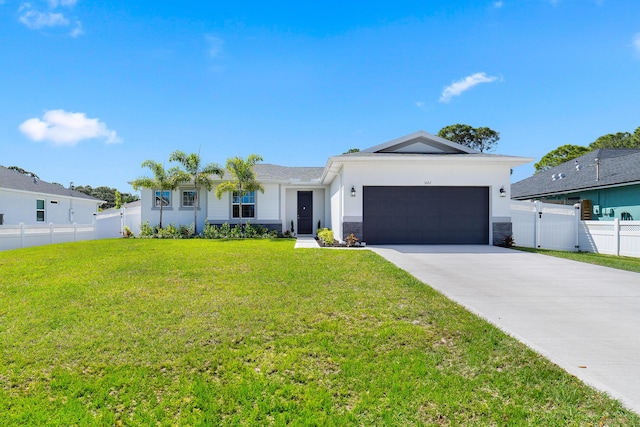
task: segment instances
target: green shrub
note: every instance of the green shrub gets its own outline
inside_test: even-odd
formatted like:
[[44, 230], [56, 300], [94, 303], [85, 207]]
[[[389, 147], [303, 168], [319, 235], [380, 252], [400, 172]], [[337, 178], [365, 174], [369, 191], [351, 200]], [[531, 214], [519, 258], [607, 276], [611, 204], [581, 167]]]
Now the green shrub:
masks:
[[193, 237], [195, 232], [195, 228], [194, 223], [192, 223], [188, 226], [183, 226], [182, 224], [179, 228], [178, 232], [180, 236], [180, 238], [188, 238]]
[[203, 230], [203, 234], [204, 238], [211, 239], [221, 238], [220, 237], [220, 232], [219, 228], [215, 225], [211, 224], [206, 224]]
[[140, 228], [139, 237], [144, 237], [149, 238], [154, 237], [155, 233], [155, 232], [154, 228], [149, 225], [148, 221], [146, 221], [140, 225]]
[[317, 232], [318, 236], [318, 237], [324, 244], [329, 245], [333, 245], [334, 243], [334, 238], [333, 231], [329, 229], [325, 228], [323, 228]]

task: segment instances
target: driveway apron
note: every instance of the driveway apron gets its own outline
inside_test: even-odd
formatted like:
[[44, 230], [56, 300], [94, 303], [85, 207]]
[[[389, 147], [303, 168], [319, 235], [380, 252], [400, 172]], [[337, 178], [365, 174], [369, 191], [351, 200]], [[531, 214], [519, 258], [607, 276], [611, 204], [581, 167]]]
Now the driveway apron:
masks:
[[621, 401], [627, 407], [640, 414], [640, 273], [627, 272], [548, 256], [489, 246], [437, 246], [396, 245], [392, 246], [373, 246], [372, 250], [458, 303], [507, 332], [581, 380]]

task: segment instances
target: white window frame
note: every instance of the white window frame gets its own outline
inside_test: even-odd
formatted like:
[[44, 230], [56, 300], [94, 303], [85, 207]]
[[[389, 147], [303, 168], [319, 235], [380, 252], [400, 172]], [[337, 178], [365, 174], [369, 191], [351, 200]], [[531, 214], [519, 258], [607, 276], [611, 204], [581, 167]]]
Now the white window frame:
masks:
[[[198, 199], [198, 195], [195, 189], [186, 189], [180, 191], [181, 197], [181, 207], [186, 208], [193, 208], [196, 204]], [[185, 203], [185, 197], [186, 193], [193, 193], [193, 197], [192, 201], [189, 202], [191, 203]]]
[[[252, 207], [252, 216], [242, 216], [242, 218], [248, 218], [246, 219], [256, 218], [256, 211], [255, 194], [255, 190], [244, 195], [242, 199], [242, 206], [244, 212], [245, 207]], [[240, 207], [240, 198], [235, 191], [232, 195], [232, 218], [240, 218], [240, 213], [239, 209]], [[236, 209], [238, 210], [238, 214], [235, 213]]]

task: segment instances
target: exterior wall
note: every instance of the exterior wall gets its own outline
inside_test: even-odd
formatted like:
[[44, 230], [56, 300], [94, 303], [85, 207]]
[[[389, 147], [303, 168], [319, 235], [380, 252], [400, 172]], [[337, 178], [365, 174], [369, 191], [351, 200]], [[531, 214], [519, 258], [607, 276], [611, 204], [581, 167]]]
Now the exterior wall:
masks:
[[[256, 194], [256, 218], [250, 219], [252, 224], [258, 224], [273, 230], [285, 231], [290, 229], [291, 219], [297, 224], [297, 191], [313, 191], [313, 229], [315, 234], [318, 220], [322, 224], [326, 224], [326, 192], [324, 187], [285, 186], [277, 183], [264, 184], [265, 192]], [[224, 223], [237, 224], [238, 218], [232, 218], [232, 209], [231, 196], [228, 192], [219, 199], [215, 196], [215, 185], [210, 192], [201, 191], [201, 198], [198, 213], [198, 230], [201, 231], [206, 223], [219, 225]], [[163, 208], [163, 225], [173, 224], [186, 226], [193, 223], [193, 207], [180, 208], [180, 190], [171, 192], [171, 205]], [[152, 227], [159, 223], [159, 208], [153, 207], [153, 191], [149, 189], [143, 189], [141, 195], [142, 202], [141, 213], [141, 222], [148, 221]]]
[[[345, 237], [347, 233], [361, 231], [363, 216], [363, 186], [472, 186], [489, 187], [490, 195], [489, 215], [490, 219], [489, 227], [490, 231], [489, 241], [494, 243], [494, 224], [498, 228], [495, 232], [502, 236], [511, 222], [511, 215], [509, 199], [510, 184], [510, 166], [506, 164], [503, 166], [490, 161], [463, 161], [439, 157], [434, 159], [419, 161], [408, 161], [404, 159], [366, 162], [354, 162], [345, 164], [340, 175], [336, 177], [332, 183], [332, 217], [334, 228], [334, 235]], [[334, 207], [334, 199], [339, 193], [333, 187], [341, 178], [344, 190], [340, 197], [344, 205], [342, 215], [339, 211], [339, 206]], [[505, 197], [500, 196], [501, 186], [507, 192]], [[356, 197], [351, 197], [351, 186], [356, 190]], [[379, 172], [384, 166], [384, 173]], [[496, 236], [501, 242], [504, 237], [500, 238]]]
[[280, 193], [278, 184], [264, 184], [264, 193], [258, 192], [256, 194], [256, 216], [257, 214], [256, 222], [259, 223], [262, 221], [280, 221]]
[[216, 196], [216, 190], [219, 185], [214, 185], [208, 195], [207, 200], [207, 221], [212, 223], [228, 221], [231, 214], [231, 194], [225, 193], [219, 200]]
[[594, 207], [597, 206], [599, 209], [592, 212], [592, 220], [607, 221], [612, 221], [617, 218], [623, 219], [622, 212], [627, 213], [631, 216], [630, 220], [640, 220], [640, 185], [634, 185], [630, 186], [616, 187], [602, 189], [577, 192], [554, 196], [546, 197], [544, 201], [556, 201], [572, 205], [577, 202], [576, 198], [583, 200], [591, 200]]
[[[60, 224], [91, 224], [94, 220], [94, 216], [97, 212], [98, 203], [95, 201], [69, 197], [4, 189], [0, 189], [0, 214], [3, 214], [3, 225], [16, 225], [23, 223], [27, 225]], [[37, 221], [36, 212], [37, 200], [45, 200], [45, 221]]]
[[330, 228], [334, 231], [334, 237], [343, 236], [343, 204], [342, 200], [343, 196], [343, 190], [341, 184], [343, 178], [339, 175], [332, 181], [329, 192], [330, 199], [331, 219], [331, 227], [325, 227]]

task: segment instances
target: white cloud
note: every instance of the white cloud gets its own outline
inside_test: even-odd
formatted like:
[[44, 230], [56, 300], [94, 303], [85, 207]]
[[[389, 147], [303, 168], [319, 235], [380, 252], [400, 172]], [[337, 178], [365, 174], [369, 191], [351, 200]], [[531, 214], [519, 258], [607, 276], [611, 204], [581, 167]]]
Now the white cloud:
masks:
[[39, 29], [45, 27], [65, 26], [69, 24], [69, 22], [62, 13], [46, 12], [41, 12], [32, 8], [31, 4], [25, 3], [19, 8], [19, 12], [24, 12], [19, 18], [19, 21], [29, 28], [32, 29]]
[[104, 139], [107, 144], [121, 142], [115, 131], [108, 129], [105, 123], [93, 118], [87, 118], [84, 113], [67, 112], [59, 109], [60, 110], [50, 110], [44, 113], [42, 120], [38, 118], [31, 118], [22, 123], [19, 127], [20, 131], [33, 141], [48, 141], [59, 146], [73, 146], [82, 140], [99, 138]]
[[77, 3], [77, 0], [47, 0], [47, 2], [51, 8], [55, 8], [59, 6], [72, 7]]
[[504, 4], [503, 1], [495, 1], [494, 0], [493, 5], [496, 9], [498, 9], [502, 8]]
[[[38, 29], [50, 27], [69, 27], [70, 21], [63, 13], [58, 10], [58, 7], [64, 7], [71, 8], [76, 5], [77, 0], [47, 0], [46, 2], [49, 6], [47, 11], [41, 11], [40, 8], [34, 8], [31, 3], [26, 2], [21, 5], [18, 10], [20, 14], [19, 21], [27, 27], [31, 29]], [[81, 22], [78, 20], [74, 20], [75, 25], [69, 34], [73, 37], [77, 37], [83, 33]]]
[[632, 44], [635, 50], [639, 53], [640, 53], [640, 32], [634, 35], [632, 40]]
[[209, 46], [207, 51], [211, 58], [216, 58], [222, 51], [224, 43], [224, 40], [216, 36], [209, 34], [205, 35], [205, 37], [207, 42]]
[[75, 21], [75, 26], [70, 33], [71, 37], [75, 38], [83, 34], [83, 32], [82, 23], [79, 21]]
[[494, 76], [487, 76], [485, 72], [473, 74], [453, 83], [450, 85], [444, 88], [439, 101], [444, 103], [448, 103], [452, 97], [461, 95], [464, 92], [481, 83], [489, 83], [497, 80], [498, 78]]

